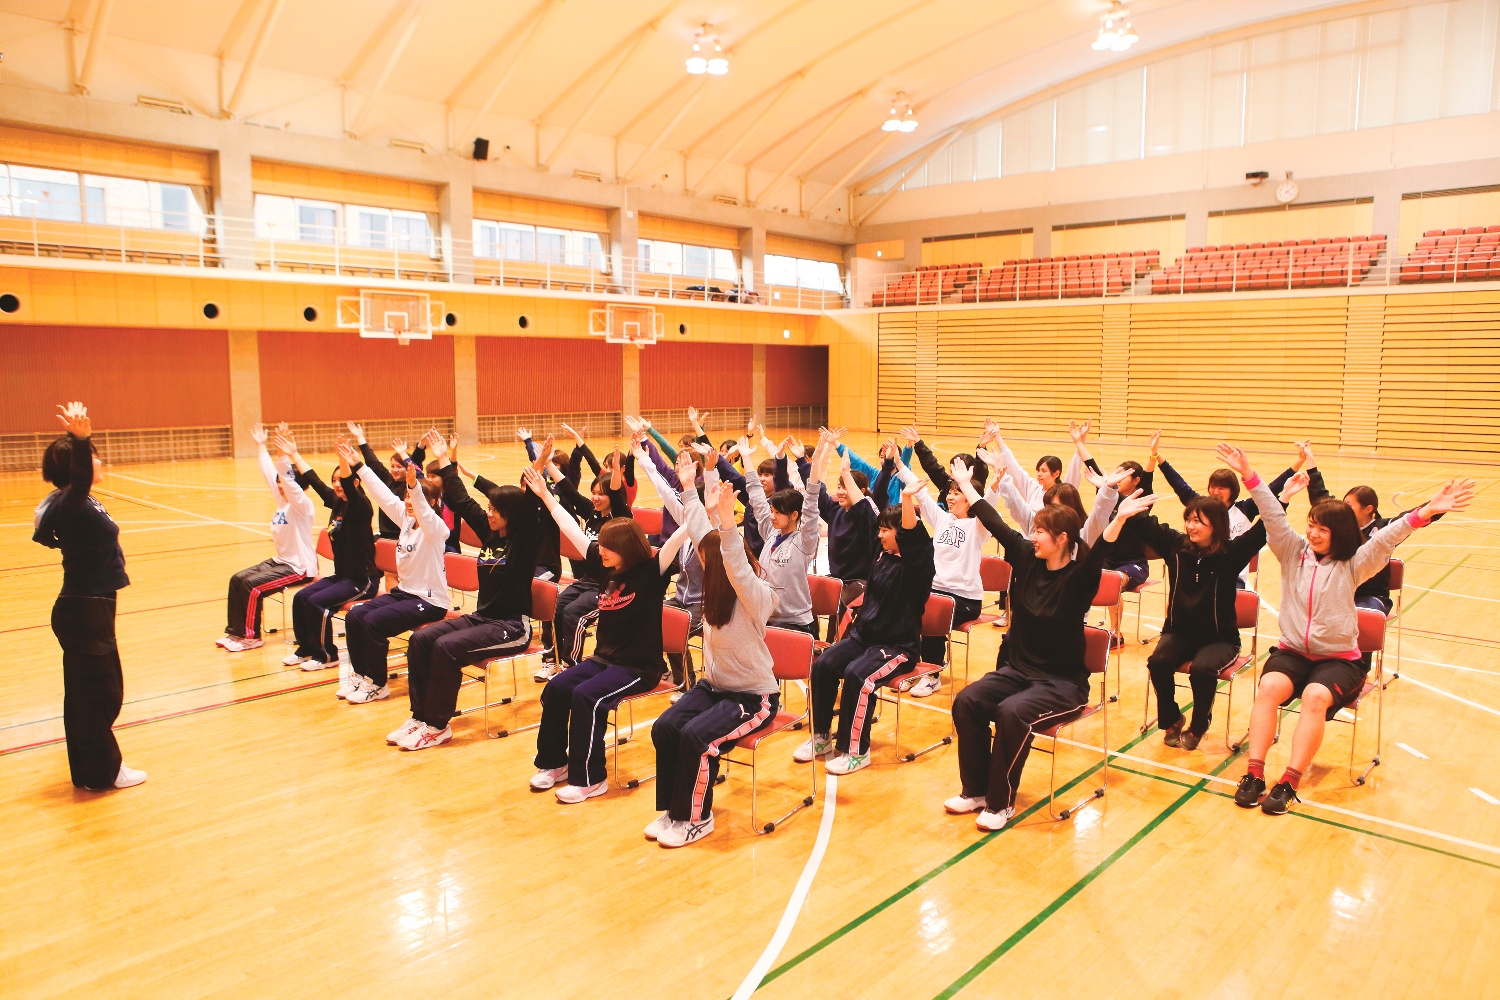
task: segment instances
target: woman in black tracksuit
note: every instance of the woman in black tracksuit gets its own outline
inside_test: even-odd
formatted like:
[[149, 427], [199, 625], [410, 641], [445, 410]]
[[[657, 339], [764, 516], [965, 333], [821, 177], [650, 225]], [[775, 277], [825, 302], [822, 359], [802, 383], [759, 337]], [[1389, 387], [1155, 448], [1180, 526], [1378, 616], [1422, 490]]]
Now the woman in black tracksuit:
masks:
[[36, 509], [33, 541], [63, 551], [63, 585], [51, 612], [51, 627], [63, 651], [64, 708], [63, 718], [71, 780], [76, 787], [94, 790], [129, 787], [146, 781], [146, 772], [126, 767], [112, 729], [123, 702], [123, 676], [115, 635], [116, 592], [129, 584], [117, 526], [90, 491], [102, 467], [91, 440], [91, 421], [80, 401], [65, 405], [59, 417], [68, 433], [48, 446], [43, 458], [43, 477], [56, 488]]
[[[1228, 508], [1216, 496], [1190, 498], [1183, 511], [1185, 532], [1180, 532], [1148, 515], [1136, 519], [1141, 539], [1164, 559], [1169, 582], [1166, 617], [1160, 637], [1146, 664], [1158, 699], [1158, 721], [1167, 745], [1193, 751], [1209, 728], [1219, 672], [1239, 655], [1240, 638], [1235, 609], [1240, 575], [1266, 541], [1266, 527], [1261, 521], [1231, 540]], [[1192, 724], [1184, 731], [1185, 719], [1176, 702], [1176, 672], [1184, 663], [1189, 663], [1193, 703]]]
[[372, 527], [373, 508], [356, 475], [334, 479], [333, 488], [326, 485], [296, 449], [295, 442], [282, 436], [276, 446], [291, 453], [300, 488], [314, 490], [330, 512], [327, 530], [334, 555], [334, 573], [320, 578], [298, 591], [293, 600], [293, 622], [296, 647], [284, 662], [291, 666], [305, 660], [310, 662], [302, 669], [319, 669], [337, 665], [339, 657], [331, 622], [332, 614], [348, 602], [373, 597], [379, 590], [381, 575], [375, 564], [374, 533]]
[[[570, 558], [574, 581], [559, 596], [555, 619], [556, 664], [545, 666], [533, 676], [540, 681], [547, 680], [561, 669], [578, 662], [580, 647], [579, 622], [597, 608], [600, 594], [610, 574], [600, 561], [596, 547], [590, 546], [583, 558]], [[556, 497], [563, 510], [582, 523], [583, 534], [590, 541], [597, 541], [602, 525], [614, 518], [628, 518], [632, 516], [623, 485], [623, 463], [616, 463], [607, 479], [602, 474], [594, 479], [588, 499], [582, 496], [574, 483], [565, 477], [556, 483]]]
[[412, 751], [436, 747], [452, 738], [449, 720], [455, 713], [463, 666], [521, 653], [531, 642], [532, 583], [538, 548], [538, 503], [533, 495], [517, 486], [493, 486], [487, 492], [488, 510], [469, 495], [440, 438], [429, 441], [443, 480], [445, 503], [471, 527], [482, 543], [476, 560], [479, 589], [474, 612], [428, 625], [413, 632], [407, 650], [411, 719], [387, 737], [387, 743]]

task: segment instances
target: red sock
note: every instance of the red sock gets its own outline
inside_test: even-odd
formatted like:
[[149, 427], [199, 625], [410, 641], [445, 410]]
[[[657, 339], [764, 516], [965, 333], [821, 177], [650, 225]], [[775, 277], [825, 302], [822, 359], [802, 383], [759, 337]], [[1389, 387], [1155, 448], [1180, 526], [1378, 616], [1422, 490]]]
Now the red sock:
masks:
[[1285, 769], [1281, 778], [1281, 782], [1289, 784], [1295, 790], [1297, 789], [1303, 772], [1294, 768], [1289, 767]]
[[1265, 764], [1264, 760], [1250, 759], [1248, 763], [1247, 773], [1252, 777], [1264, 780], [1264, 768]]

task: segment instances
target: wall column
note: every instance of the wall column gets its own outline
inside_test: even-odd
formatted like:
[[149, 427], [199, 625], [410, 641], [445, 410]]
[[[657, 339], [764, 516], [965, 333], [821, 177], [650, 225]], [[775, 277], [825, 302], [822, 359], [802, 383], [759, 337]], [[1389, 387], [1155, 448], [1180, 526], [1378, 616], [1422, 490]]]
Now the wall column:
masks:
[[764, 423], [766, 411], [766, 346], [762, 344], [754, 344], [752, 350], [752, 402], [751, 406], [752, 414], [758, 422]]
[[251, 457], [257, 454], [259, 448], [251, 438], [250, 431], [254, 424], [262, 422], [262, 407], [257, 330], [229, 329], [227, 333], [229, 353], [229, 383], [231, 410], [232, 453], [236, 457]]
[[611, 270], [616, 284], [628, 288], [633, 284], [636, 261], [639, 252], [638, 241], [638, 218], [635, 210], [623, 207], [608, 210]]
[[1385, 235], [1387, 240], [1387, 260], [1395, 256], [1402, 235], [1399, 231], [1402, 199], [1402, 185], [1389, 177], [1373, 192], [1372, 233]]
[[1206, 205], [1199, 205], [1189, 209], [1185, 214], [1185, 247], [1201, 247], [1207, 245], [1207, 233], [1208, 211]]
[[1048, 257], [1052, 255], [1051, 240], [1052, 222], [1050, 216], [1038, 218], [1032, 225], [1033, 235], [1033, 242], [1032, 257]]
[[441, 188], [439, 199], [440, 230], [444, 255], [454, 282], [471, 284], [474, 280], [473, 245], [473, 190], [470, 178], [466, 171], [463, 176], [454, 178]]
[[739, 228], [741, 285], [746, 288], [760, 290], [763, 302], [766, 301], [764, 265], [765, 253], [765, 229], [760, 226]]
[[641, 347], [631, 344], [622, 345], [622, 407], [624, 414], [639, 415], [641, 411], [640, 380], [639, 368]]
[[215, 238], [226, 269], [255, 270], [255, 253], [253, 223], [254, 213], [250, 151], [248, 142], [233, 130], [225, 130], [226, 141], [213, 158], [213, 204], [207, 207], [217, 217]]
[[476, 337], [467, 335], [454, 335], [454, 348], [455, 424], [460, 446], [469, 449], [477, 448], [479, 443], [477, 384]]

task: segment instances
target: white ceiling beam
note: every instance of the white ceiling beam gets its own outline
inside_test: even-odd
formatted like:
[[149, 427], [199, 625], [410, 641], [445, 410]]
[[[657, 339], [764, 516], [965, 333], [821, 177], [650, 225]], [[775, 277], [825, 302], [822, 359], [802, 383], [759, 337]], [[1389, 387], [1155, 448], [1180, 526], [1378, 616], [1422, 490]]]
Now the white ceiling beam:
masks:
[[577, 75], [559, 95], [555, 98], [536, 116], [536, 120], [545, 124], [550, 123], [554, 115], [602, 68], [613, 63], [618, 67], [623, 64], [615, 61], [625, 52], [624, 61], [628, 61], [643, 36], [659, 30], [661, 23], [682, 0], [672, 0], [665, 8], [624, 38], [607, 52], [596, 60], [583, 72]]
[[400, 33], [367, 96], [347, 130], [349, 136], [357, 138], [368, 121], [385, 86], [420, 23], [422, 10], [427, 0], [408, 0], [404, 14]]
[[[879, 184], [883, 179], [891, 174], [902, 170], [917, 158], [923, 155], [927, 149], [929, 143], [925, 142], [919, 146], [881, 170], [857, 179], [851, 186], [856, 197], [865, 193], [869, 188]], [[936, 138], [929, 141], [939, 141], [945, 133], [941, 133]]]
[[115, 0], [100, 0], [93, 22], [84, 60], [75, 84], [75, 89], [79, 94], [87, 95], [94, 76], [97, 71], [99, 54], [104, 45]]
[[231, 118], [236, 115], [248, 91], [249, 84], [252, 79], [286, 0], [270, 0], [270, 4], [260, 25], [233, 92], [222, 113], [223, 117]]
[[215, 58], [222, 60], [229, 57], [237, 46], [249, 24], [256, 9], [264, 4], [264, 0], [242, 0], [215, 51]]
[[902, 134], [898, 132], [887, 133], [868, 151], [837, 181], [807, 208], [803, 212], [804, 216], [810, 217], [820, 206], [839, 190], [867, 163], [896, 136]]
[[790, 78], [780, 92], [775, 95], [749, 124], [740, 129], [739, 133], [708, 170], [702, 175], [689, 193], [695, 197], [703, 187], [716, 173], [725, 162], [736, 153], [754, 131], [758, 128], [805, 77], [802, 73], [797, 73]]
[[863, 212], [857, 221], [851, 220], [857, 226], [867, 220], [900, 190], [901, 183], [908, 177], [924, 167], [966, 131], [962, 126], [951, 130], [947, 137], [938, 142], [933, 143], [931, 150], [903, 173], [900, 179], [892, 183], [891, 187]]
[[624, 176], [623, 183], [630, 184], [639, 179], [639, 172], [647, 160], [657, 149], [665, 139], [686, 115], [704, 92], [709, 79], [708, 75], [702, 75], [696, 80], [688, 98], [671, 119], [655, 136]]
[[548, 0], [545, 6], [541, 8], [528, 26], [519, 40], [509, 62], [493, 85], [476, 113], [470, 120], [466, 133], [474, 132], [481, 120], [488, 114], [519, 67], [528, 51], [540, 35], [542, 29], [562, 5], [565, 0]]
[[488, 70], [498, 63], [505, 52], [515, 44], [518, 36], [522, 32], [547, 8], [551, 0], [541, 0], [513, 24], [506, 26], [498, 39], [485, 55], [474, 63], [448, 95], [444, 102], [448, 107], [455, 107], [473, 84]]
[[861, 92], [848, 99], [842, 108], [837, 111], [817, 134], [796, 154], [787, 162], [773, 180], [769, 182], [751, 202], [752, 206], [757, 204], [805, 159], [841, 122], [851, 109], [857, 106], [866, 94]]
[[368, 36], [342, 74], [338, 76], [338, 81], [345, 85], [352, 83], [379, 49], [399, 26], [409, 11], [411, 2], [393, 5], [382, 20]]

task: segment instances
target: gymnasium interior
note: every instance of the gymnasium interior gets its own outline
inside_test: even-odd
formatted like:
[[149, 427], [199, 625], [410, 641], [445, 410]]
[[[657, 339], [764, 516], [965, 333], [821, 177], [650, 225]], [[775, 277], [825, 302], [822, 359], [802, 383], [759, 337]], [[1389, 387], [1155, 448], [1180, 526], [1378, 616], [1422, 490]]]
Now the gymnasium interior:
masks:
[[[1500, 0], [0, 0], [0, 722], [0, 835], [9, 905], [0, 912], [0, 993], [7, 997], [516, 997], [1219, 998], [1500, 997], [1500, 586], [1500, 333]], [[230, 577], [272, 555], [279, 488], [260, 441], [285, 438], [328, 480], [357, 437], [380, 461], [424, 442], [483, 482], [519, 485], [554, 446], [624, 462], [645, 421], [665, 448], [749, 441], [741, 467], [816, 449], [824, 428], [867, 464], [918, 439], [942, 462], [1009, 446], [1028, 488], [1039, 456], [1073, 459], [1078, 428], [1102, 470], [1163, 459], [1196, 491], [1241, 447], [1260, 475], [1315, 467], [1335, 500], [1369, 486], [1384, 516], [1421, 526], [1389, 563], [1389, 609], [1358, 616], [1367, 680], [1335, 711], [1284, 815], [1235, 805], [1291, 568], [1260, 549], [1236, 597], [1241, 655], [1216, 678], [1210, 726], [1191, 750], [1166, 743], [1146, 666], [1172, 610], [1166, 559], [1089, 607], [1089, 706], [1065, 724], [1035, 727], [1010, 818], [991, 830], [943, 805], [961, 790], [954, 699], [997, 667], [1012, 605], [1004, 547], [986, 534], [980, 618], [948, 631], [933, 693], [877, 688], [864, 774], [792, 759], [811, 727], [813, 653], [776, 666], [784, 726], [716, 754], [712, 834], [673, 851], [641, 836], [658, 812], [652, 725], [677, 703], [670, 679], [609, 713], [607, 787], [578, 805], [536, 791], [544, 640], [465, 668], [446, 742], [421, 753], [381, 741], [408, 713], [408, 633], [390, 638], [388, 692], [363, 705], [294, 651], [294, 587], [261, 596], [254, 642], [223, 646]], [[60, 624], [64, 558], [39, 542], [50, 493], [43, 453], [87, 421], [99, 462], [89, 497], [117, 528], [130, 584], [110, 600], [123, 688], [113, 723], [122, 781], [102, 792], [71, 781]], [[488, 551], [467, 524], [445, 559], [450, 615], [476, 609], [475, 565]], [[663, 491], [636, 465], [631, 520], [662, 546]], [[1283, 772], [1301, 715], [1294, 700], [1276, 712], [1264, 785]], [[1156, 473], [1154, 517], [1180, 530], [1186, 501]], [[326, 510], [311, 493], [319, 569], [300, 584], [333, 573]], [[1424, 503], [1471, 479], [1473, 502], [1433, 522]], [[346, 662], [351, 602], [325, 622]], [[1312, 506], [1303, 492], [1282, 519], [1302, 535]], [[814, 603], [825, 641], [845, 608]], [[833, 577], [826, 536], [807, 573]]]

